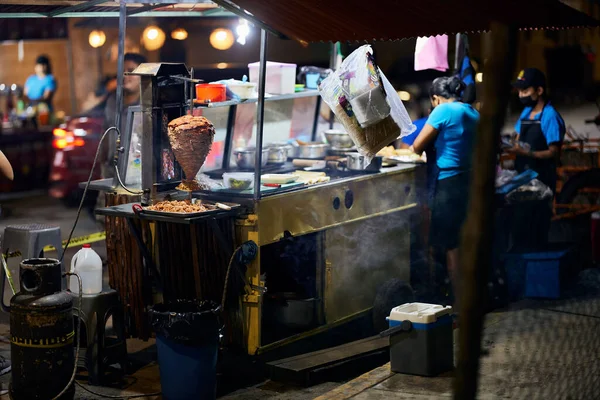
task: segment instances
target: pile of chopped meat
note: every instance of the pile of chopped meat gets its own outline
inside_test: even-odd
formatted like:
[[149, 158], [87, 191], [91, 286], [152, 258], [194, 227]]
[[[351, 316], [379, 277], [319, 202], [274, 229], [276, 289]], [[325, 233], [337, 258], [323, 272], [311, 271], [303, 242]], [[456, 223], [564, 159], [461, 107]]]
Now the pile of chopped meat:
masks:
[[173, 213], [190, 213], [203, 212], [215, 209], [211, 207], [200, 203], [192, 204], [188, 199], [183, 201], [162, 201], [155, 204], [151, 206], [147, 207], [147, 210], [164, 212]]

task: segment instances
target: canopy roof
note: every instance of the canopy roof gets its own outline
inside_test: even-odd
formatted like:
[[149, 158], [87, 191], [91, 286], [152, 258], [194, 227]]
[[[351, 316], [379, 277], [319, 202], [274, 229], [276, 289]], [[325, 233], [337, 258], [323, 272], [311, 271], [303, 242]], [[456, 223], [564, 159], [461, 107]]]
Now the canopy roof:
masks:
[[[440, 34], [480, 32], [488, 31], [492, 21], [513, 24], [520, 29], [561, 29], [599, 26], [598, 21], [556, 0], [336, 0], [125, 0], [129, 16], [185, 16], [190, 17], [238, 15], [248, 19], [272, 33], [302, 42], [334, 42], [392, 40]], [[106, 0], [0, 0], [0, 18], [55, 17], [118, 17], [119, 2]]]
[[[0, 0], [0, 18], [33, 18], [56, 17], [119, 17], [119, 1], [103, 0]], [[177, 17], [234, 16], [209, 0], [126, 0], [128, 16]]]
[[355, 0], [212, 0], [223, 7], [239, 15], [248, 17], [265, 28], [283, 36], [303, 42], [342, 41], [384, 41], [441, 34], [479, 32], [483, 32], [489, 29], [491, 22], [514, 24], [517, 28], [526, 30], [537, 29], [562, 29], [580, 27], [598, 27], [598, 21], [556, 0], [379, 0], [375, 1]]

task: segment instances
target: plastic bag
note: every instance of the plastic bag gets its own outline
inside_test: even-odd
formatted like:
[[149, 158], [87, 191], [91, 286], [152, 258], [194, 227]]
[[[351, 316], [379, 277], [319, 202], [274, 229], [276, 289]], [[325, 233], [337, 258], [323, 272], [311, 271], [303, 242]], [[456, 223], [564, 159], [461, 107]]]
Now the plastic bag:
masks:
[[517, 188], [508, 193], [505, 198], [507, 203], [511, 204], [528, 201], [534, 201], [551, 200], [553, 196], [552, 190], [538, 179], [535, 179]]
[[511, 170], [499, 169], [496, 176], [495, 187], [498, 188], [503, 186], [511, 181], [518, 174], [516, 170]]
[[149, 311], [149, 315], [152, 327], [156, 334], [162, 336], [167, 339], [180, 343], [190, 345], [201, 345], [205, 343], [218, 340], [218, 336], [222, 326], [219, 317], [220, 308], [216, 303], [208, 301], [178, 300], [173, 302], [165, 304], [156, 304]]
[[212, 179], [207, 175], [203, 173], [199, 172], [196, 176], [195, 180], [196, 180], [202, 190], [214, 190], [223, 188], [223, 185], [221, 180], [216, 180]]
[[372, 55], [372, 49], [368, 44], [356, 50], [345, 59], [338, 70], [331, 74], [320, 83], [319, 90], [322, 98], [330, 107], [351, 137], [359, 152], [370, 162], [377, 152], [398, 138], [408, 135], [416, 129], [396, 91], [376, 64]]

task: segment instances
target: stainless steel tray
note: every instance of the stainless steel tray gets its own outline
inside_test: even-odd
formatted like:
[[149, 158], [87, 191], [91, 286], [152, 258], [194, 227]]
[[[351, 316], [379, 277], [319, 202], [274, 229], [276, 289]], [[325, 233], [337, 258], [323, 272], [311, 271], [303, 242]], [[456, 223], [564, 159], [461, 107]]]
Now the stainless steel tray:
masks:
[[209, 202], [203, 201], [202, 204], [209, 206], [213, 206], [216, 208], [205, 211], [188, 213], [167, 212], [163, 211], [150, 210], [146, 207], [142, 207], [141, 213], [151, 215], [168, 216], [182, 218], [188, 218], [204, 216], [210, 214], [215, 214], [221, 212], [228, 212], [235, 209], [240, 207], [240, 204], [235, 203], [219, 202], [225, 205], [231, 207], [231, 210], [226, 210], [216, 207], [214, 202]]

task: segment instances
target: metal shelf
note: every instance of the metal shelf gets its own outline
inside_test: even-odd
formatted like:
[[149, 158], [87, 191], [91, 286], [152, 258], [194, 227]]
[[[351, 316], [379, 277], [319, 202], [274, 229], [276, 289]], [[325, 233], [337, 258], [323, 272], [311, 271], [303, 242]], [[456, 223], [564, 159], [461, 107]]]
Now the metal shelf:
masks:
[[[319, 90], [305, 90], [305, 91], [292, 94], [277, 95], [273, 95], [265, 97], [265, 101], [274, 101], [291, 100], [300, 98], [304, 98], [315, 97], [319, 95]], [[196, 104], [193, 108], [200, 109], [226, 107], [235, 106], [245, 104], [257, 103], [259, 98], [254, 98], [252, 99], [247, 99], [239, 101], [235, 100], [231, 100], [223, 102], [208, 103], [204, 105]]]

